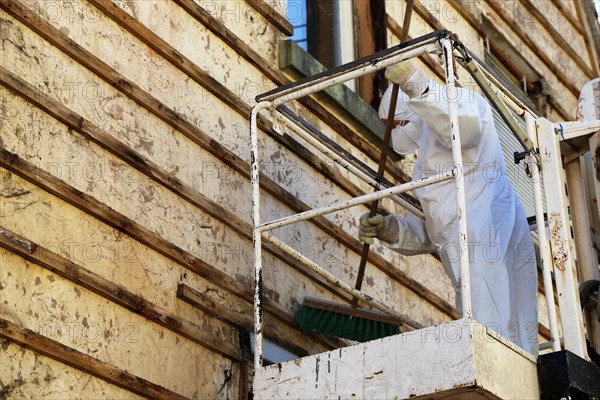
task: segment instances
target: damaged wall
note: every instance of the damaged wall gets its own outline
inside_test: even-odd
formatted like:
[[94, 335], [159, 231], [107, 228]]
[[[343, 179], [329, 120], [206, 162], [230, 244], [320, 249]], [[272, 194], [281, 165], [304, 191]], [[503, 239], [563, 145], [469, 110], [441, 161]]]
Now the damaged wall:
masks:
[[[277, 67], [277, 44], [289, 34], [284, 2], [258, 0], [218, 2], [195, 0], [157, 1], [22, 1], [0, 0], [0, 337], [0, 398], [131, 398], [135, 396], [169, 398], [245, 398], [249, 356], [244, 344], [252, 327], [253, 266], [252, 262], [248, 115], [256, 95], [290, 81]], [[503, 5], [495, 1], [465, 11], [463, 2], [423, 1], [418, 3], [410, 33], [414, 38], [443, 26], [456, 32], [477, 54], [484, 50], [484, 36], [474, 20], [496, 19], [498, 29], [547, 79], [551, 97], [548, 115], [560, 119], [575, 114], [576, 96], [572, 88], [581, 86], [593, 64], [578, 65], [558, 43], [540, 43], [541, 35], [522, 38], [512, 31], [510, 19], [502, 15]], [[267, 120], [260, 122], [264, 220], [291, 214], [371, 191], [369, 187], [315, 154], [300, 139], [276, 134]], [[432, 256], [404, 257], [380, 246], [373, 246], [363, 289], [426, 325], [455, 318], [454, 293], [439, 261]], [[299, 332], [293, 321], [293, 311], [305, 296], [348, 302], [348, 296], [270, 246], [265, 246], [266, 338], [297, 354], [305, 355], [345, 345], [342, 341]], [[354, 282], [362, 245], [355, 237], [357, 218], [366, 210], [359, 207], [276, 231], [276, 235], [348, 282]], [[375, 167], [378, 152], [342, 111], [308, 98], [292, 106], [296, 112], [363, 161]], [[397, 44], [397, 25], [402, 21], [403, 1], [387, 1], [388, 45]], [[576, 22], [578, 14], [565, 2], [553, 1], [546, 18], [557, 18], [566, 13]], [[583, 34], [571, 23], [564, 30], [577, 53], [586, 48]], [[407, 180], [403, 165], [388, 164], [387, 176], [394, 181]], [[541, 45], [550, 57], [565, 60], [553, 67], [533, 55]], [[385, 200], [384, 207], [403, 214], [396, 204]], [[434, 76], [439, 72], [430, 63], [424, 64]]]

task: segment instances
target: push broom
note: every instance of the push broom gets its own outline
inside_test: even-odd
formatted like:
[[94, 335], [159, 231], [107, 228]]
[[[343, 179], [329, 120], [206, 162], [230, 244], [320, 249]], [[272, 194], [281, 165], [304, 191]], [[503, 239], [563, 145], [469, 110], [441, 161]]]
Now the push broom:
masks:
[[[400, 333], [401, 321], [380, 311], [362, 308], [358, 308], [358, 299], [354, 298], [351, 305], [347, 305], [311, 298], [305, 298], [302, 305], [297, 310], [295, 314], [295, 320], [301, 329], [309, 331], [363, 342]], [[387, 159], [387, 155], [391, 138], [391, 132], [394, 126], [394, 118], [399, 87], [393, 83], [391, 99], [382, 146], [377, 175], [383, 176]], [[369, 253], [370, 245], [366, 242], [363, 246], [355, 287], [357, 291], [361, 289]], [[400, 39], [401, 43], [406, 40], [408, 32], [414, 0], [408, 0]], [[378, 200], [374, 200], [370, 207], [369, 218], [377, 215]]]
[[[302, 305], [295, 311], [295, 320], [301, 329], [362, 342], [400, 333], [400, 321], [380, 311], [357, 307], [358, 299], [354, 298], [351, 305], [345, 305], [312, 298], [305, 298]], [[378, 176], [383, 176], [394, 120], [394, 116], [399, 89], [397, 84], [393, 84], [392, 93], [390, 105], [378, 168]], [[367, 262], [370, 245], [364, 242], [355, 287], [357, 291], [361, 289]], [[377, 214], [379, 200], [374, 200], [370, 206], [369, 219]]]

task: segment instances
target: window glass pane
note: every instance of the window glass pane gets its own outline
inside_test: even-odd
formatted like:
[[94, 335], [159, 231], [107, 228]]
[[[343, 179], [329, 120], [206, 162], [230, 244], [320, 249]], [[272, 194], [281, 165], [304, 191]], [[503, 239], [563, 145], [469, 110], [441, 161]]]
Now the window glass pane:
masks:
[[307, 15], [306, 0], [288, 0], [288, 20], [294, 28], [294, 35], [290, 39], [296, 42], [306, 51], [308, 51], [307, 46]]

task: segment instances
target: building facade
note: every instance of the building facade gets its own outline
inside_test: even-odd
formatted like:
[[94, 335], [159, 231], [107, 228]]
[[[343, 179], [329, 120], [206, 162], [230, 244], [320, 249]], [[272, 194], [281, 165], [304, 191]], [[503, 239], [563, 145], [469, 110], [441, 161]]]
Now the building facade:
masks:
[[[253, 267], [250, 172], [249, 111], [260, 93], [398, 44], [407, 2], [400, 0], [267, 1], [145, 0], [0, 0], [0, 394], [1, 398], [248, 398], [251, 389], [253, 305]], [[599, 74], [600, 32], [592, 0], [416, 0], [408, 37], [415, 38], [443, 28], [457, 33], [463, 42], [540, 114], [554, 121], [574, 121], [580, 87]], [[264, 219], [273, 219], [369, 192], [373, 189], [330, 162], [294, 135], [277, 133], [268, 117], [259, 120]], [[351, 298], [271, 245], [264, 245], [266, 360], [274, 363], [347, 345], [343, 340], [302, 332], [293, 321], [293, 313], [306, 296], [347, 303]], [[457, 318], [454, 290], [435, 255], [406, 257], [375, 245], [370, 255], [362, 289], [427, 326]], [[369, 166], [376, 166], [384, 130], [376, 110], [387, 83], [380, 73], [294, 103], [293, 111]], [[358, 218], [367, 208], [357, 207], [275, 231], [276, 235], [350, 284], [355, 282], [362, 247], [356, 236]], [[390, 156], [385, 175], [394, 182], [408, 182], [414, 157]], [[433, 55], [418, 61], [433, 79], [443, 79], [442, 67]], [[540, 285], [540, 342], [549, 338]], [[510, 167], [517, 188], [527, 178], [519, 166]], [[503, 142], [507, 159], [519, 148], [505, 134]], [[460, 72], [460, 85], [477, 90], [467, 72]], [[406, 214], [397, 204], [386, 201], [382, 205], [391, 212]], [[522, 186], [523, 203], [527, 206], [527, 188]]]

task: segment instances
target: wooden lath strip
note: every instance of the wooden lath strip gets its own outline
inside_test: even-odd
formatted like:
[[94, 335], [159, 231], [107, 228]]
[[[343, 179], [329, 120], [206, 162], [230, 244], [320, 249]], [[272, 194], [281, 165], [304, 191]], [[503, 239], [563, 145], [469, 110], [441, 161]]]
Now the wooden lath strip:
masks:
[[557, 60], [552, 59], [537, 45], [533, 41], [526, 33], [520, 25], [514, 22], [500, 1], [496, 0], [488, 0], [487, 5], [499, 15], [500, 17], [521, 40], [541, 59], [544, 64], [554, 75], [560, 79], [563, 83], [575, 97], [579, 97], [579, 89], [566, 74], [561, 71], [557, 66]]
[[10, 341], [65, 364], [99, 378], [133, 393], [151, 398], [168, 400], [172, 399], [183, 400], [188, 398], [130, 373], [87, 355], [28, 329], [20, 326], [3, 318], [0, 318], [0, 337], [4, 337]]
[[535, 5], [533, 1], [529, 0], [521, 0], [526, 7], [526, 8], [540, 23], [545, 30], [550, 33], [550, 35], [562, 50], [566, 52], [581, 69], [588, 78], [594, 78], [594, 73], [591, 67], [584, 62], [582, 55], [577, 53], [573, 48], [556, 29], [554, 26], [539, 9]]
[[582, 35], [585, 35], [585, 31], [581, 24], [565, 7], [562, 3], [561, 0], [551, 0], [554, 5], [569, 22], [571, 25], [575, 30]]
[[[583, 1], [578, 1], [574, 3], [577, 13], [577, 17], [585, 32], [583, 36], [588, 54], [589, 59], [593, 66], [594, 72], [593, 78], [600, 76], [600, 30], [597, 25], [593, 28], [592, 24], [597, 24], [597, 20], [593, 17], [594, 9], [595, 5], [590, 1], [587, 2]], [[586, 12], [586, 7], [589, 9]]]
[[[151, 96], [141, 88], [121, 75], [83, 48], [16, 1], [12, 1], [7, 5], [7, 0], [1, 0], [0, 6], [16, 18], [25, 23], [33, 30], [72, 58], [109, 83], [143, 107], [182, 133], [245, 177], [249, 177], [250, 168], [247, 163], [179, 115], [168, 107]], [[443, 312], [453, 317], [457, 315], [456, 309], [447, 302], [418, 282], [408, 276], [378, 254], [372, 252], [368, 260], [389, 276], [396, 280]], [[309, 210], [310, 208], [266, 176], [262, 175], [261, 181], [265, 190], [297, 212]], [[362, 243], [323, 217], [312, 220], [320, 227], [336, 237], [342, 243], [359, 254], [362, 247]], [[127, 17], [130, 25], [140, 27], [131, 21], [131, 17]], [[361, 190], [353, 194], [353, 196], [364, 194]], [[338, 297], [347, 298], [345, 294], [340, 293]], [[329, 288], [335, 293], [340, 292], [333, 288]]]
[[[292, 36], [294, 33], [294, 28], [290, 22], [286, 19], [269, 4], [263, 0], [245, 0], [251, 6], [268, 21], [272, 24], [283, 33], [287, 36]], [[280, 5], [284, 5], [287, 3], [279, 2]]]
[[[226, 307], [218, 304], [214, 301], [197, 290], [183, 283], [178, 285], [177, 294], [178, 298], [208, 314], [212, 315], [216, 318], [224, 322], [232, 325], [243, 331], [252, 332], [254, 327], [253, 318], [253, 314], [251, 306], [244, 310], [245, 314], [241, 314], [233, 312]], [[265, 337], [277, 344], [291, 351], [299, 356], [305, 356], [309, 354], [306, 349], [299, 346], [297, 341], [291, 340], [275, 330], [273, 324], [266, 324], [263, 328]], [[300, 335], [306, 335], [305, 331], [300, 333]]]
[[[201, 329], [188, 321], [148, 301], [141, 296], [128, 291], [125, 287], [114, 283], [65, 258], [60, 255], [0, 226], [0, 246], [22, 257], [27, 260], [43, 267], [72, 282], [81, 286], [139, 315], [230, 359], [237, 361], [241, 361], [241, 352], [237, 336], [233, 339], [233, 343], [225, 343], [218, 339], [216, 332], [208, 332], [206, 327]], [[28, 243], [32, 250], [28, 251], [22, 247], [20, 243]]]
[[[135, 240], [164, 256], [176, 262], [185, 268], [249, 303], [253, 305], [253, 294], [250, 286], [226, 274], [192, 254], [184, 250], [92, 197], [69, 185], [4, 148], [0, 146], [0, 166], [17, 175], [108, 225], [126, 234]], [[267, 298], [263, 302], [265, 311], [286, 324], [295, 327], [291, 313], [272, 300]], [[330, 348], [344, 347], [345, 343], [335, 340], [314, 336], [315, 340]]]
[[[213, 17], [204, 9], [192, 0], [174, 0], [177, 4], [246, 60], [260, 71], [277, 85], [289, 84], [290, 80], [278, 69], [268, 62], [239, 38], [220, 21]], [[374, 161], [379, 159], [379, 143], [375, 144], [370, 143], [362, 136], [346, 126], [345, 122], [336, 117], [312, 97], [305, 97], [297, 100], [317, 117], [336, 131], [350, 143]], [[398, 180], [406, 181], [406, 175], [389, 159], [385, 169]]]
[[[571, 56], [586, 75], [592, 74], [590, 67], [583, 62], [580, 57], [568, 42], [566, 42], [559, 32], [554, 27], [543, 13], [541, 13], [531, 0], [521, 0], [526, 7], [550, 34], [560, 47]], [[487, 35], [481, 27], [481, 24], [473, 17], [473, 12], [476, 7], [474, 4], [463, 0], [453, 0], [450, 4], [454, 7], [461, 17], [465, 19], [476, 32], [483, 37]], [[551, 0], [569, 21], [571, 26], [580, 34], [584, 34], [581, 28], [564, 8], [561, 4], [559, 0]], [[480, 6], [485, 8], [485, 5]]]

